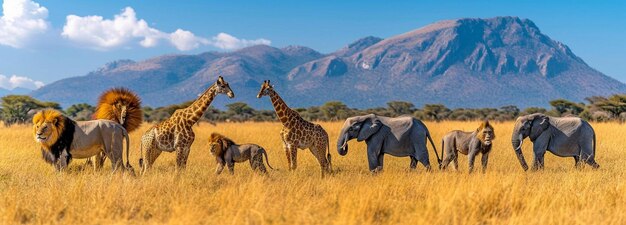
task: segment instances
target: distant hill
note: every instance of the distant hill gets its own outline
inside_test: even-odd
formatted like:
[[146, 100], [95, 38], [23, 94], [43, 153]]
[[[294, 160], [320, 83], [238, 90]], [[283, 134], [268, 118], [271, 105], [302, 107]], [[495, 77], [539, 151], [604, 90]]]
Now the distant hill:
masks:
[[321, 54], [307, 47], [293, 46], [278, 48], [267, 46], [255, 46], [228, 53], [210, 52], [194, 55], [165, 55], [138, 62], [123, 60], [112, 62], [87, 75], [60, 80], [33, 92], [34, 97], [42, 100], [59, 102], [65, 105], [83, 102], [94, 104], [98, 95], [105, 89], [116, 86], [126, 86], [138, 92], [147, 105], [160, 106], [182, 102], [193, 99], [221, 75], [230, 83], [237, 98], [232, 100], [219, 96], [213, 104], [219, 107], [235, 101], [243, 101], [257, 108], [270, 108], [269, 101], [256, 99], [256, 94], [263, 80], [270, 79], [290, 106], [299, 107], [318, 105], [331, 100], [343, 101], [351, 107], [364, 108], [380, 106], [391, 100], [411, 101], [418, 106], [427, 103], [442, 103], [450, 107], [497, 107], [505, 105], [530, 106], [547, 106], [549, 99], [564, 98], [575, 101], [582, 101], [585, 97], [626, 92], [626, 85], [591, 68], [565, 45], [546, 36], [531, 20], [514, 17], [498, 17], [487, 19], [462, 19], [441, 21], [406, 33], [384, 39], [373, 37], [362, 38], [331, 54]]
[[24, 95], [28, 94], [33, 91], [32, 90], [18, 87], [11, 90], [0, 88], [0, 97], [8, 95]]

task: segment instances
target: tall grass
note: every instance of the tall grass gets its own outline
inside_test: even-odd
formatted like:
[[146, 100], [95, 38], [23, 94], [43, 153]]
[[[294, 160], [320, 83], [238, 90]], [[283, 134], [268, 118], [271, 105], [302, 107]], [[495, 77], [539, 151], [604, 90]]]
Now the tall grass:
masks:
[[[523, 172], [514, 154], [510, 142], [513, 122], [494, 123], [496, 135], [487, 173], [467, 174], [467, 157], [461, 156], [459, 160], [459, 173], [452, 170], [427, 172], [420, 164], [415, 171], [409, 169], [410, 159], [386, 156], [384, 171], [377, 175], [371, 175], [368, 170], [364, 143], [350, 142], [350, 152], [344, 158], [338, 155], [334, 146], [341, 123], [321, 123], [331, 136], [331, 150], [335, 174], [321, 180], [319, 166], [308, 150], [298, 151], [298, 167], [296, 171], [288, 171], [286, 158], [279, 135], [280, 123], [220, 123], [215, 126], [203, 124], [194, 128], [196, 135], [186, 171], [179, 173], [174, 172], [175, 153], [162, 153], [150, 173], [142, 177], [110, 173], [110, 160], [102, 171], [82, 167], [84, 160], [74, 160], [66, 172], [58, 173], [49, 165], [44, 163], [32, 136], [30, 127], [18, 126], [0, 129], [0, 223], [101, 224], [369, 224], [619, 224], [626, 220], [626, 189], [624, 179], [625, 165], [626, 127], [615, 123], [593, 124], [597, 134], [598, 146], [596, 159], [601, 166], [600, 170], [575, 169], [573, 158], [560, 158], [547, 153], [545, 170], [537, 172]], [[270, 170], [268, 177], [253, 173], [248, 163], [235, 165], [235, 174], [214, 175], [215, 162], [208, 152], [207, 137], [212, 132], [222, 133], [240, 143], [257, 143], [267, 148], [270, 162], [277, 170]], [[444, 122], [427, 124], [438, 148], [440, 139], [445, 133], [453, 129], [472, 130], [478, 126], [478, 122]], [[138, 169], [140, 135], [150, 126], [145, 124], [138, 132], [131, 133], [131, 163]], [[530, 142], [526, 141], [523, 150], [528, 160], [532, 159]], [[429, 146], [431, 164], [436, 168], [436, 160]]]

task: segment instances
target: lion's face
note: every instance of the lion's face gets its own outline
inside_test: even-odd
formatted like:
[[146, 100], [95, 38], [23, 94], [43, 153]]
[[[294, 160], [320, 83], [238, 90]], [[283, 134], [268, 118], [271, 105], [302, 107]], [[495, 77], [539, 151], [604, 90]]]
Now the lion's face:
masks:
[[211, 142], [209, 143], [210, 153], [214, 156], [216, 156], [217, 152], [221, 150], [222, 149], [221, 142]]
[[127, 103], [122, 101], [118, 101], [114, 106], [115, 115], [118, 116], [118, 120], [121, 125], [124, 125], [126, 119], [127, 109]]
[[492, 141], [495, 139], [495, 135], [494, 128], [490, 125], [488, 121], [486, 121], [481, 124], [481, 126], [477, 129], [478, 135], [478, 137], [484, 145], [491, 145]]
[[59, 138], [63, 128], [64, 117], [56, 110], [47, 109], [37, 113], [33, 118], [33, 134], [36, 142], [47, 148], [56, 143]]

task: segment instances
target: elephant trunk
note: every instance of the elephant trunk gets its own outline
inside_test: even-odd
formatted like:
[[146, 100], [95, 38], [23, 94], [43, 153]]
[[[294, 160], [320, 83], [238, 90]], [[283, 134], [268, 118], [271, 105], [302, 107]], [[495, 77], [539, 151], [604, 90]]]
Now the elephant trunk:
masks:
[[337, 145], [337, 150], [339, 155], [344, 156], [347, 154], [348, 150], [348, 143], [347, 145], [348, 139], [348, 135], [347, 133], [343, 135], [342, 135], [340, 139], [338, 140]]
[[514, 132], [513, 133], [512, 142], [512, 146], [514, 149], [518, 159], [524, 171], [528, 170], [528, 166], [524, 157], [522, 153], [521, 149], [523, 142], [523, 135], [518, 133], [520, 132], [518, 131]]

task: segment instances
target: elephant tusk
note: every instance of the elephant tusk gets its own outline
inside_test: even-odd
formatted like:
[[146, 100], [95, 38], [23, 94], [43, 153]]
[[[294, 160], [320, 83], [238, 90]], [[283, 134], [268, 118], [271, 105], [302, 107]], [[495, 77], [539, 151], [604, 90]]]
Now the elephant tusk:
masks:
[[515, 149], [516, 151], [521, 149], [521, 148], [523, 144], [523, 136], [521, 133], [519, 136], [520, 143], [519, 146]]
[[346, 145], [347, 145], [347, 141], [344, 141], [344, 142], [341, 148], [344, 149], [345, 149]]

